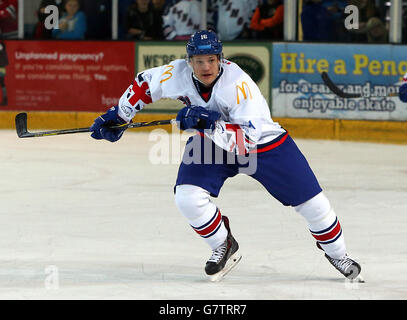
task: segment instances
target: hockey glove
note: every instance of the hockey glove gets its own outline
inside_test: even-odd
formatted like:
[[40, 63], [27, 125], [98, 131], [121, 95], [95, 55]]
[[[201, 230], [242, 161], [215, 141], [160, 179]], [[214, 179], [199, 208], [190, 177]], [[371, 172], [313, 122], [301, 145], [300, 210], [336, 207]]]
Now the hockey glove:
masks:
[[404, 83], [404, 84], [400, 86], [399, 91], [399, 99], [403, 102], [407, 102], [407, 83]]
[[114, 142], [120, 139], [123, 134], [125, 129], [109, 128], [113, 126], [127, 123], [123, 119], [118, 116], [118, 106], [116, 106], [111, 108], [104, 114], [98, 117], [90, 128], [90, 131], [94, 131], [92, 132], [91, 137], [98, 140], [103, 139], [107, 140], [111, 142]]
[[193, 129], [202, 130], [214, 130], [215, 126], [217, 120], [219, 120], [221, 116], [218, 112], [214, 111], [210, 111], [200, 106], [195, 106], [191, 105], [183, 108], [178, 113], [176, 119], [178, 125], [181, 130]]

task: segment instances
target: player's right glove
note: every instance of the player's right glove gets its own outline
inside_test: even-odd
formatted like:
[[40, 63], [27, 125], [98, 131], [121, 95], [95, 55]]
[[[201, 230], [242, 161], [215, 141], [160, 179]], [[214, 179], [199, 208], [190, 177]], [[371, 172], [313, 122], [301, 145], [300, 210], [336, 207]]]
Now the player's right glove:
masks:
[[400, 86], [399, 91], [399, 99], [403, 102], [407, 102], [407, 83], [404, 83], [404, 84]]
[[203, 107], [190, 105], [190, 106], [185, 107], [178, 112], [176, 119], [178, 126], [181, 130], [193, 129], [202, 130], [214, 130], [217, 120], [219, 120], [221, 116], [218, 112], [214, 111], [210, 111]]
[[119, 129], [109, 128], [112, 126], [124, 124], [127, 122], [118, 116], [118, 106], [116, 106], [111, 108], [104, 114], [98, 117], [90, 128], [90, 131], [94, 131], [92, 132], [91, 137], [98, 140], [103, 139], [107, 140], [111, 142], [114, 142], [120, 139], [123, 134], [125, 129]]

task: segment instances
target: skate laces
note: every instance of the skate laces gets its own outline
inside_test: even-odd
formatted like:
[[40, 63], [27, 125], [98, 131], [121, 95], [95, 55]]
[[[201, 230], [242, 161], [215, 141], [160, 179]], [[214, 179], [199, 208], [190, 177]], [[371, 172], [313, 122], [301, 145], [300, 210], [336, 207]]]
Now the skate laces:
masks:
[[350, 266], [355, 262], [347, 256], [346, 256], [342, 259], [335, 259], [331, 258], [332, 263], [339, 269], [344, 271], [345, 272], [347, 271]]
[[226, 242], [214, 250], [213, 249], [212, 254], [208, 262], [213, 262], [218, 263], [224, 256], [227, 250], [227, 241], [224, 241]]

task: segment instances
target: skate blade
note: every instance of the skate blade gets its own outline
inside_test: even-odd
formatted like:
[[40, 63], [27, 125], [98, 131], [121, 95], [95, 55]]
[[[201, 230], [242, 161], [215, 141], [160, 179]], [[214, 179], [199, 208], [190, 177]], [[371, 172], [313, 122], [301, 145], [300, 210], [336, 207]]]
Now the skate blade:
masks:
[[365, 283], [365, 281], [363, 277], [359, 274], [355, 279], [350, 279], [349, 282], [356, 283]]
[[234, 267], [235, 267], [242, 257], [240, 253], [237, 251], [230, 257], [226, 263], [224, 268], [219, 272], [211, 276], [210, 277], [210, 281], [214, 282], [218, 282], [222, 280], [225, 275]]

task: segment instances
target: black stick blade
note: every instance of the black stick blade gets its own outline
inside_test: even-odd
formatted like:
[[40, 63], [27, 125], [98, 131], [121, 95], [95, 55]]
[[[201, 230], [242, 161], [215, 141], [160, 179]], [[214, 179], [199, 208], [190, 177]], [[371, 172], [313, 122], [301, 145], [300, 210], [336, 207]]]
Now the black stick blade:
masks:
[[362, 97], [362, 95], [358, 93], [347, 93], [342, 90], [334, 83], [332, 81], [326, 72], [322, 72], [321, 75], [322, 79], [324, 82], [333, 93], [342, 98], [358, 98]]
[[22, 138], [30, 136], [30, 135], [27, 130], [27, 113], [20, 113], [16, 115], [15, 119], [16, 131], [19, 138]]
[[[54, 130], [38, 132], [29, 132], [27, 128], [27, 113], [18, 113], [15, 118], [15, 122], [17, 134], [19, 138], [38, 137], [50, 136], [66, 134], [71, 134], [83, 132], [91, 132], [91, 127], [81, 128], [66, 129], [58, 130]], [[153, 126], [170, 124], [175, 123], [175, 119], [171, 119], [167, 120], [159, 120], [148, 122], [143, 122], [126, 124], [110, 127], [112, 128], [121, 129], [125, 130], [129, 128], [135, 128], [149, 126]]]

